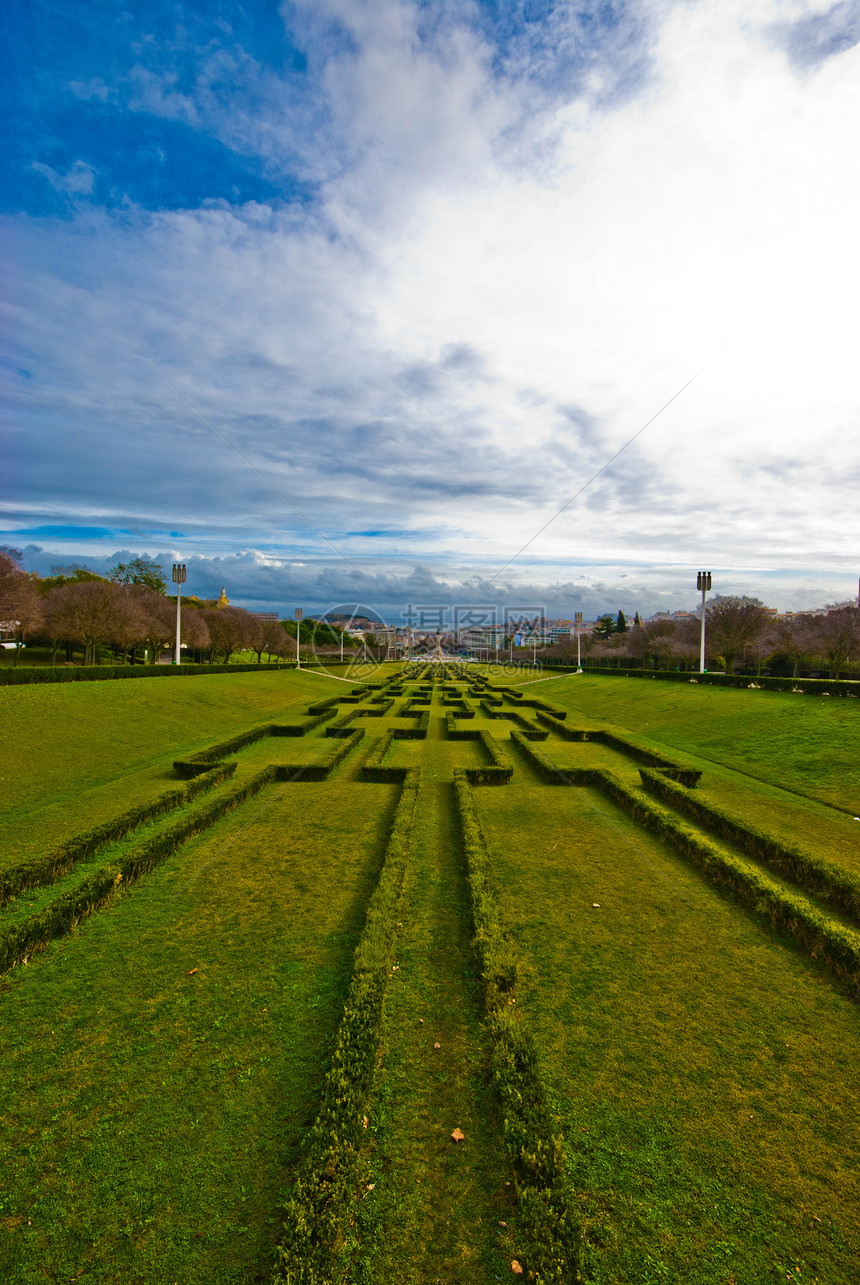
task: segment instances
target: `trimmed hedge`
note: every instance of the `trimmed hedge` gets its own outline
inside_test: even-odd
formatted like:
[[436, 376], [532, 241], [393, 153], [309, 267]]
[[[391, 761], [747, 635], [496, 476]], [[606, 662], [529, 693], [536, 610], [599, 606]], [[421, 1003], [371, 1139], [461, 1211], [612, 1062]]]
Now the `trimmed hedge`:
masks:
[[123, 856], [105, 865], [75, 888], [59, 897], [43, 910], [0, 935], [0, 973], [26, 960], [35, 952], [45, 948], [51, 940], [71, 932], [81, 920], [105, 904], [121, 884], [128, 884], [151, 870], [192, 837], [201, 832], [275, 779], [274, 769], [269, 765], [232, 790], [207, 804], [192, 816], [184, 818]]
[[473, 943], [483, 984], [488, 1031], [491, 1039], [493, 1082], [501, 1102], [506, 1144], [516, 1167], [519, 1205], [519, 1229], [528, 1278], [546, 1285], [570, 1285], [581, 1280], [580, 1265], [581, 1230], [575, 1212], [574, 1192], [565, 1170], [561, 1129], [549, 1108], [533, 1039], [512, 1007], [518, 972], [516, 951], [502, 922], [490, 875], [487, 848], [466, 772], [456, 769], [454, 775], [475, 932]]
[[714, 884], [727, 887], [738, 894], [751, 912], [791, 935], [812, 958], [821, 957], [833, 973], [860, 991], [860, 933], [840, 924], [812, 905], [805, 897], [788, 892], [742, 858], [718, 846], [640, 790], [629, 788], [605, 769], [593, 769], [594, 783], [638, 822], [669, 842], [697, 865]]
[[215, 674], [251, 672], [263, 672], [275, 670], [289, 671], [295, 668], [294, 662], [282, 664], [243, 664], [211, 665], [205, 664], [155, 665], [113, 665], [66, 667], [50, 666], [15, 669], [0, 668], [0, 685], [12, 685], [30, 683], [51, 683], [163, 677], [200, 676]]
[[491, 759], [491, 765], [478, 768], [469, 768], [465, 769], [468, 780], [473, 785], [485, 785], [508, 784], [512, 778], [514, 769], [512, 764], [502, 750], [498, 742], [486, 731], [480, 730], [476, 738], [482, 742]]
[[4, 906], [24, 891], [55, 881], [81, 861], [92, 856], [101, 849], [117, 841], [149, 821], [185, 805], [198, 795], [209, 790], [235, 773], [236, 763], [210, 767], [189, 785], [161, 794], [149, 802], [138, 805], [110, 821], [83, 832], [43, 856], [28, 861], [0, 873], [0, 906]]
[[292, 765], [276, 765], [275, 770], [275, 778], [279, 781], [290, 781], [317, 782], [326, 780], [333, 768], [344, 759], [365, 735], [364, 729], [343, 729], [335, 740], [320, 742], [327, 747], [311, 762]]
[[691, 819], [718, 838], [730, 842], [752, 857], [815, 896], [832, 904], [835, 908], [860, 921], [860, 877], [825, 859], [776, 839], [747, 822], [732, 816], [713, 803], [706, 803], [687, 790], [682, 789], [665, 775], [648, 768], [640, 768], [643, 789]]
[[654, 768], [692, 789], [701, 777], [701, 770], [688, 767], [640, 744], [616, 733], [595, 729], [584, 730], [568, 727], [547, 713], [539, 711], [536, 716], [540, 722], [565, 740], [583, 742], [588, 741], [605, 745], [644, 765]]
[[356, 949], [353, 974], [323, 1091], [320, 1107], [290, 1193], [283, 1206], [284, 1228], [276, 1253], [277, 1261], [273, 1285], [328, 1285], [341, 1278], [343, 1229], [353, 1201], [356, 1161], [364, 1139], [363, 1121], [372, 1085], [382, 1005], [396, 930], [397, 911], [413, 826], [420, 774], [414, 767], [407, 772], [394, 817], [378, 884], [370, 899], [365, 926]]
[[298, 724], [265, 724], [259, 725], [224, 741], [208, 747], [184, 759], [174, 761], [173, 768], [181, 778], [188, 779], [202, 774], [231, 754], [235, 753], [249, 745], [269, 736], [302, 736], [312, 729], [334, 716], [335, 710], [330, 710], [309, 718]]
[[595, 667], [583, 667], [585, 672], [601, 676], [631, 677], [756, 690], [779, 691], [827, 696], [860, 697], [860, 680], [796, 678], [727, 674], [717, 672], [704, 674], [675, 671], [646, 671], [639, 669], [614, 669]]

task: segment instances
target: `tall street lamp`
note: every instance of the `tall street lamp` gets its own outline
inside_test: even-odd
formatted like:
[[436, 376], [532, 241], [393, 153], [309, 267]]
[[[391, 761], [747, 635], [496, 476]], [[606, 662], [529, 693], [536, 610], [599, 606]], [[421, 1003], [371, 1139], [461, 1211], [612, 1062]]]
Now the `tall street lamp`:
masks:
[[294, 613], [296, 624], [296, 652], [297, 668], [300, 668], [300, 633], [301, 623], [303, 616], [303, 608], [297, 607]]
[[701, 620], [700, 651], [700, 673], [705, 674], [705, 600], [706, 592], [711, 590], [712, 582], [712, 572], [699, 571], [697, 575], [697, 589], [701, 591], [702, 595]]
[[186, 580], [186, 568], [185, 564], [174, 563], [172, 569], [172, 578], [177, 587], [176, 620], [176, 628], [174, 658], [173, 663], [180, 664], [180, 637], [181, 615], [181, 586]]
[[583, 618], [583, 613], [580, 611], [575, 613], [574, 619], [575, 623], [574, 627], [575, 629], [577, 644], [577, 672], [581, 674], [581, 643], [580, 628]]

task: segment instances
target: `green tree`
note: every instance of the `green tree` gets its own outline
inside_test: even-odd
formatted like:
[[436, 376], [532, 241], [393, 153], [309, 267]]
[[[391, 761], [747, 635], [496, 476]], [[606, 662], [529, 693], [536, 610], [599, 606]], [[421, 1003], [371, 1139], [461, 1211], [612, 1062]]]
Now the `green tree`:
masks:
[[605, 639], [610, 637], [616, 633], [617, 629], [617, 622], [616, 618], [610, 614], [606, 614], [599, 617], [595, 624], [593, 632], [594, 636]]
[[157, 561], [141, 558], [136, 558], [126, 564], [118, 563], [109, 571], [108, 577], [112, 583], [126, 585], [142, 585], [162, 595], [166, 595], [167, 589], [167, 580], [164, 570]]
[[627, 632], [628, 628], [627, 622], [623, 612], [620, 608], [617, 615], [615, 628], [615, 632], [620, 634]]

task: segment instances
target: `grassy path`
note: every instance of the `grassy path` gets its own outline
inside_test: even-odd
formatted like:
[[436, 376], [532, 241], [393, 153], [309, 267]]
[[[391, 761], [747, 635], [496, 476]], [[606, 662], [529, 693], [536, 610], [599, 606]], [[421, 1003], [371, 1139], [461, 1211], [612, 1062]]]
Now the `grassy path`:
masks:
[[[511, 1257], [498, 1223], [511, 1221], [512, 1180], [487, 1079], [480, 1006], [470, 942], [470, 910], [455, 817], [449, 749], [441, 739], [444, 721], [435, 698], [424, 759], [424, 782], [419, 796], [415, 845], [404, 888], [398, 962], [387, 991], [366, 1169], [366, 1184], [373, 1183], [362, 1204], [357, 1226], [362, 1245], [354, 1263], [353, 1280], [388, 1285], [429, 1285], [434, 1282], [481, 1285], [510, 1275]], [[456, 1144], [450, 1135], [458, 1127], [466, 1140]]]

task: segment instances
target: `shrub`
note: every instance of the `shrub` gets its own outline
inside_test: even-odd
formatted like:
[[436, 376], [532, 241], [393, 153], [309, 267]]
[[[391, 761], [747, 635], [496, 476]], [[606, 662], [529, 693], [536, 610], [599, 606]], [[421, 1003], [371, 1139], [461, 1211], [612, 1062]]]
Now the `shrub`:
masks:
[[505, 1140], [518, 1174], [519, 1228], [531, 1280], [559, 1285], [580, 1281], [579, 1259], [581, 1231], [574, 1212], [574, 1195], [566, 1174], [560, 1128], [549, 1110], [533, 1040], [511, 1005], [519, 968], [515, 950], [502, 922], [491, 878], [486, 844], [465, 771], [454, 770], [459, 819], [465, 854], [475, 935], [473, 940], [483, 984], [488, 1030], [491, 1038], [493, 1083], [501, 1101]]
[[343, 1225], [352, 1201], [356, 1159], [363, 1140], [363, 1120], [372, 1084], [382, 1005], [395, 930], [397, 909], [412, 832], [419, 779], [418, 769], [409, 769], [398, 802], [378, 884], [369, 902], [365, 926], [356, 949], [353, 974], [322, 1095], [321, 1104], [291, 1190], [283, 1208], [284, 1222], [273, 1285], [328, 1285], [337, 1278]]
[[163, 793], [149, 802], [138, 805], [112, 820], [79, 834], [43, 856], [23, 863], [0, 874], [0, 906], [4, 905], [24, 891], [53, 882], [81, 861], [89, 858], [101, 849], [131, 833], [145, 823], [185, 805], [198, 795], [213, 788], [217, 784], [230, 777], [237, 770], [234, 763], [209, 768], [189, 785]]

